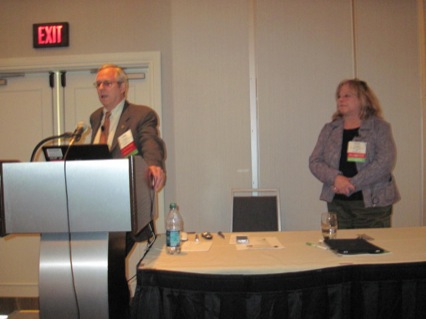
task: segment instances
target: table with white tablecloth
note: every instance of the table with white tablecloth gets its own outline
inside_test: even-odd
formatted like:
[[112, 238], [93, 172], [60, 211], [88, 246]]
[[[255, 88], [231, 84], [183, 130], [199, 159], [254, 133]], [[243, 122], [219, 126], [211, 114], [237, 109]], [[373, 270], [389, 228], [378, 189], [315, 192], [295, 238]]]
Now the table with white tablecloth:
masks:
[[[224, 239], [215, 232], [211, 243], [200, 237], [200, 245], [208, 243], [209, 249], [198, 251], [194, 240], [195, 234], [188, 234], [188, 242], [183, 245], [183, 252], [179, 255], [168, 255], [165, 250], [165, 235], [160, 235], [140, 264], [137, 272], [138, 282], [132, 306], [132, 318], [323, 318], [426, 318], [426, 241], [426, 227], [409, 227], [405, 228], [338, 230], [338, 238], [355, 238], [361, 235], [371, 238], [370, 242], [386, 250], [384, 254], [365, 254], [346, 256], [338, 255], [327, 249], [319, 242], [321, 233], [317, 231], [301, 231], [246, 233], [242, 234], [224, 233]], [[246, 235], [249, 239], [249, 245], [245, 247], [235, 243], [235, 235]], [[262, 239], [267, 244], [261, 245]]]

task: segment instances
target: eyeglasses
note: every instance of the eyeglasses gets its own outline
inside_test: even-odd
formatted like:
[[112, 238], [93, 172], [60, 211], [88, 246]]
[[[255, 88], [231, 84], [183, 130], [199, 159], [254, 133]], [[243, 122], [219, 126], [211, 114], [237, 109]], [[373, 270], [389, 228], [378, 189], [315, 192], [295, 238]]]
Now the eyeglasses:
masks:
[[106, 81], [98, 81], [93, 83], [93, 85], [97, 88], [98, 88], [102, 85], [104, 87], [109, 88], [115, 83], [121, 84], [121, 82], [117, 81], [110, 81], [104, 80]]

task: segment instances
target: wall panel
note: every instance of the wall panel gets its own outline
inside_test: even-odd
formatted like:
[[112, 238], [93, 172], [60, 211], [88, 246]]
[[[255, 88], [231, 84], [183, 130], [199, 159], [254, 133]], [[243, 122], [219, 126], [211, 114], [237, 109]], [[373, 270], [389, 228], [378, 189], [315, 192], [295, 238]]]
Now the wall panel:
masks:
[[319, 227], [319, 213], [326, 210], [325, 203], [318, 201], [321, 185], [309, 171], [308, 160], [322, 126], [329, 121], [335, 109], [334, 94], [336, 86], [341, 79], [353, 76], [353, 57], [350, 1], [257, 1], [257, 41], [256, 45], [258, 73], [258, 78], [260, 161], [260, 186], [264, 188], [280, 188], [283, 229], [291, 230], [298, 229], [314, 229]]
[[175, 183], [176, 200], [181, 208], [186, 230], [230, 230], [231, 188], [250, 183], [250, 142], [249, 107], [247, 1], [243, 0], [233, 1], [223, 0], [211, 2], [193, 0], [172, 3], [173, 55], [173, 75], [175, 159], [174, 164], [176, 168]]
[[395, 175], [402, 199], [394, 207], [393, 226], [412, 226], [421, 224], [423, 212], [422, 173], [422, 104], [420, 55], [419, 46], [417, 12], [417, 0], [397, 0], [377, 1], [355, 0], [355, 20], [357, 68], [358, 77], [364, 79], [376, 93], [382, 105], [385, 119], [391, 123], [397, 148], [397, 161], [395, 169]]

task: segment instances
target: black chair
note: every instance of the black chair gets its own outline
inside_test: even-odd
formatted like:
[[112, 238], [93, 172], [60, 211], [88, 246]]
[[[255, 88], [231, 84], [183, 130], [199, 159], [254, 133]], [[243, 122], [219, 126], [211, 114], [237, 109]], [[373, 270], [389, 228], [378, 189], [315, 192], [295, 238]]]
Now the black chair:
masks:
[[246, 232], [269, 231], [281, 231], [280, 205], [279, 194], [278, 190], [274, 189], [234, 189], [232, 192], [233, 203], [232, 212], [232, 232]]

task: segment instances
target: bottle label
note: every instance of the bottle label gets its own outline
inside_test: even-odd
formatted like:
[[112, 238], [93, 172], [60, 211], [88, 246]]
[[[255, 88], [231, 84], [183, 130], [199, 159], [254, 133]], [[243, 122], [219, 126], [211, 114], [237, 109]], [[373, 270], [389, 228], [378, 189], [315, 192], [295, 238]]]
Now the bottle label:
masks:
[[176, 247], [180, 245], [180, 231], [176, 230], [167, 230], [166, 233], [166, 245], [169, 247]]

